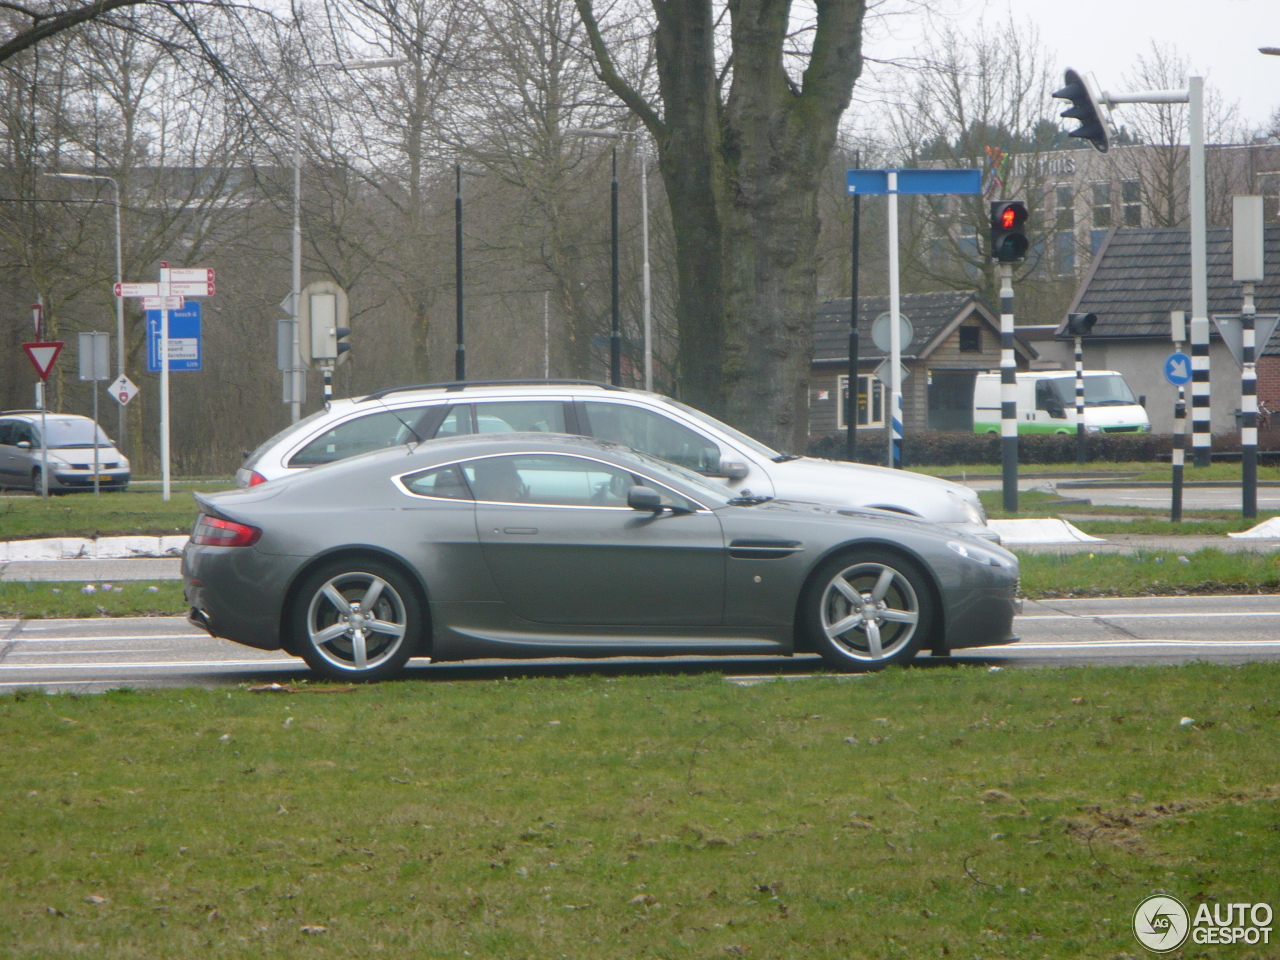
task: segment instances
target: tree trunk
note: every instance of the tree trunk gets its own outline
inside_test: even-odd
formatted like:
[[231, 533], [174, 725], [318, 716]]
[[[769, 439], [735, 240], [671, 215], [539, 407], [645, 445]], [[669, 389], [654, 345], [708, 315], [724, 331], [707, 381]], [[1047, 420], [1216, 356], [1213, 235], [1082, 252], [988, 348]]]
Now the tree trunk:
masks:
[[864, 0], [816, 0], [817, 25], [807, 67], [798, 85], [786, 72], [783, 55], [791, 9], [790, 0], [730, 0], [733, 81], [724, 93], [716, 62], [711, 0], [669, 0], [656, 6], [655, 54], [662, 104], [661, 115], [617, 74], [588, 0], [577, 0], [604, 81], [645, 123], [657, 141], [660, 165], [671, 209], [679, 275], [679, 381], [683, 398], [773, 445], [790, 450], [803, 449], [807, 438], [807, 391], [817, 299], [818, 186], [862, 63], [860, 44]]

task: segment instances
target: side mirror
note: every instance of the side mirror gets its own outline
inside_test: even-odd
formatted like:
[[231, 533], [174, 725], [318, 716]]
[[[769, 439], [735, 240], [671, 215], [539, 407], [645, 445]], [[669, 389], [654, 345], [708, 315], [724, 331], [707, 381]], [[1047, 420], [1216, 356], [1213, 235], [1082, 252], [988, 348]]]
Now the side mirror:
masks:
[[663, 508], [660, 495], [655, 489], [638, 485], [630, 488], [627, 495], [627, 505], [634, 510], [651, 512], [655, 514], [660, 513]]
[[1139, 395], [1138, 400], [1138, 404], [1145, 409], [1147, 400], [1147, 395]]
[[29, 450], [32, 449], [32, 444], [28, 441], [25, 440], [17, 442], [15, 446], [19, 449]]
[[746, 463], [734, 461], [721, 461], [719, 468], [720, 475], [731, 480], [738, 480], [746, 478], [749, 474], [749, 468]]
[[242, 450], [242, 460], [247, 460], [250, 455], [250, 451], [246, 449], [247, 450]]
[[1053, 403], [1047, 406], [1047, 411], [1052, 419], [1066, 419], [1067, 414], [1063, 405], [1059, 403]]

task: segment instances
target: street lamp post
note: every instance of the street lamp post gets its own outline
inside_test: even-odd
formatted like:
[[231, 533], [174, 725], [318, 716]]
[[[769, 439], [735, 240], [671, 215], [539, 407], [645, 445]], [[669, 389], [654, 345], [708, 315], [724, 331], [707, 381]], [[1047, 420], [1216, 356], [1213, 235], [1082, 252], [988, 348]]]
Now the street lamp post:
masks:
[[[289, 386], [288, 394], [291, 408], [291, 420], [296, 423], [300, 418], [305, 366], [300, 353], [300, 336], [299, 325], [302, 269], [301, 196], [301, 118], [295, 101], [293, 107], [293, 201], [291, 310], [291, 369], [285, 372], [285, 379]], [[315, 64], [317, 68], [341, 69], [345, 71], [394, 67], [408, 62], [403, 58], [368, 59], [323, 61]]]
[[[644, 382], [646, 390], [653, 391], [653, 377], [651, 311], [651, 272], [649, 250], [649, 227], [647, 182], [648, 148], [643, 138], [635, 132], [606, 128], [596, 129], [576, 128], [568, 131], [571, 135], [618, 140], [627, 137], [635, 138], [639, 147], [641, 174], [642, 238], [643, 253], [642, 304], [644, 367]], [[616, 147], [613, 158], [613, 179], [612, 183], [613, 215], [614, 313], [614, 340], [620, 348], [620, 333], [617, 326], [617, 204]]]
[[[115, 192], [115, 235], [116, 283], [123, 283], [122, 266], [121, 195], [118, 180], [108, 175], [49, 172], [50, 176], [71, 180], [106, 181], [111, 183]], [[126, 358], [124, 327], [124, 301], [122, 297], [116, 296], [117, 329], [117, 376], [123, 378], [126, 374]], [[126, 422], [124, 405], [118, 405], [119, 417], [117, 435], [121, 450], [127, 454]]]

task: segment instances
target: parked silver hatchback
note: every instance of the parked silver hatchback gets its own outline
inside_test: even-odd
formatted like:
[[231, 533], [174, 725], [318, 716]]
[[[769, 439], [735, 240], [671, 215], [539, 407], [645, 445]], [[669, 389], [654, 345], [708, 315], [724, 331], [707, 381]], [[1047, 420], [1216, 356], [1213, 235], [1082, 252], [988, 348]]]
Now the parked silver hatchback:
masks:
[[[96, 476], [101, 489], [124, 490], [130, 481], [131, 469], [129, 462], [118, 450], [112, 440], [88, 417], [70, 414], [25, 410], [0, 412], [0, 488], [38, 490], [42, 488], [42, 470], [46, 458], [49, 469], [49, 490], [54, 493], [93, 489]], [[47, 450], [42, 450], [42, 420], [47, 433]]]
[[391, 446], [471, 434], [530, 432], [584, 435], [621, 444], [718, 480], [739, 496], [762, 496], [843, 506], [883, 508], [944, 524], [957, 531], [999, 542], [999, 536], [989, 526], [976, 492], [960, 484], [911, 472], [781, 453], [700, 411], [660, 394], [584, 381], [477, 381], [390, 389], [355, 399], [340, 400], [274, 435], [248, 456], [236, 474], [241, 488], [292, 475], [309, 468]]

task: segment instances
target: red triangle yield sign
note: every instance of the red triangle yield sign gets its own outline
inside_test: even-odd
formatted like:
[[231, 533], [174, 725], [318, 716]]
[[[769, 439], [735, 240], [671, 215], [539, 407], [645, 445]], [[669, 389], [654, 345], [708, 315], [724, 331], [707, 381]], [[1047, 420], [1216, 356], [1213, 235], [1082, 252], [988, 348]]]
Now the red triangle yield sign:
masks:
[[36, 370], [42, 381], [46, 380], [64, 345], [63, 341], [52, 341], [50, 342], [42, 342], [24, 343], [22, 346]]

